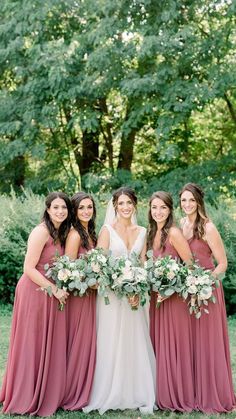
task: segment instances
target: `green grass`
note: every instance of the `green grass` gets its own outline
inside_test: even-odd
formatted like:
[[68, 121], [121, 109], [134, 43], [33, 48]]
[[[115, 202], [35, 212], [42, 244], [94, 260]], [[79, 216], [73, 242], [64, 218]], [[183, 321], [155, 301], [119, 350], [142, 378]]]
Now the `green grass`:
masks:
[[[142, 415], [137, 411], [132, 411], [129, 410], [125, 411], [110, 411], [102, 416], [103, 419], [112, 419], [110, 418], [119, 419], [123, 418], [132, 419], [150, 419], [163, 418], [178, 419], [176, 418], [187, 419], [189, 418], [194, 419], [200, 418], [202, 419], [207, 418], [212, 419], [219, 416], [221, 419], [226, 418], [236, 419], [236, 412], [218, 415], [206, 415], [196, 412], [189, 414], [190, 413], [183, 414], [168, 412], [163, 412], [157, 411], [152, 415]], [[0, 306], [0, 382], [2, 379], [4, 372], [7, 355], [11, 318], [11, 306]], [[228, 319], [231, 348], [231, 356], [233, 372], [234, 385], [236, 389], [236, 317], [232, 317]], [[63, 411], [59, 411], [52, 417], [56, 419], [84, 419], [86, 418], [97, 419], [102, 417], [97, 413], [86, 414], [79, 412], [68, 413]], [[13, 415], [13, 419], [22, 419], [22, 416]], [[0, 414], [0, 418], [10, 417], [7, 415]], [[30, 418], [30, 416], [24, 416], [24, 418]]]

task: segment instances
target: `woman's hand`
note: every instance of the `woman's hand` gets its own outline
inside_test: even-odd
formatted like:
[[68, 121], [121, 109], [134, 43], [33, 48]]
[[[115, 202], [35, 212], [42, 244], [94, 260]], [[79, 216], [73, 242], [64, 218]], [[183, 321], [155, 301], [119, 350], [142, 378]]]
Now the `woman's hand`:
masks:
[[139, 304], [139, 296], [137, 295], [135, 295], [130, 297], [129, 296], [128, 301], [132, 308], [137, 308]]
[[53, 286], [52, 292], [55, 298], [58, 299], [59, 303], [62, 305], [66, 304], [66, 299], [68, 298], [69, 294], [68, 292], [62, 289], [61, 289], [54, 287]]
[[162, 296], [161, 294], [157, 294], [157, 304], [160, 304], [164, 301], [170, 297], [168, 296]]

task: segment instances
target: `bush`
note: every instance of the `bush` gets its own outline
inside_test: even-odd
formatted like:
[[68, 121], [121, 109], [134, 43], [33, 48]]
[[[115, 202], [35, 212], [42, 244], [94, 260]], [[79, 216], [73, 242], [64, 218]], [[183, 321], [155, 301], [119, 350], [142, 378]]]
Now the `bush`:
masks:
[[43, 198], [40, 197], [30, 192], [25, 192], [22, 196], [18, 197], [13, 193], [8, 197], [4, 196], [0, 198], [1, 216], [0, 237], [0, 296], [2, 302], [12, 302], [14, 298], [15, 287], [18, 280], [22, 273], [23, 269], [24, 256], [26, 249], [28, 236], [30, 232], [40, 220], [43, 207]]

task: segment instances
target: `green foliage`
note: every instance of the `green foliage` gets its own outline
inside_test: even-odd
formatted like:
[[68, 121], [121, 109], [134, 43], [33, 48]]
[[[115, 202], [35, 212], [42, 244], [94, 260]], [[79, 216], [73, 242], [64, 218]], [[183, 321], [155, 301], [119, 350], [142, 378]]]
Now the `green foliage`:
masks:
[[236, 245], [236, 204], [235, 200], [226, 200], [226, 202], [220, 202], [217, 210], [212, 207], [209, 210], [212, 219], [218, 228], [224, 243], [226, 251], [228, 262], [228, 266], [225, 278], [223, 280], [223, 285], [225, 294], [226, 306], [228, 314], [235, 314], [236, 310], [236, 269], [235, 265]]
[[156, 4], [155, 0], [137, 1], [88, 0], [84, 1], [64, 0], [41, 2], [37, 0], [25, 0], [20, 8], [16, 0], [2, 0], [0, 15], [1, 20], [0, 31], [0, 188], [2, 192], [9, 192], [12, 185], [18, 191], [21, 186], [30, 187], [36, 192], [44, 193], [49, 189], [60, 187], [71, 191], [80, 186], [80, 176], [89, 172], [96, 162], [98, 174], [103, 165], [111, 170], [118, 168], [131, 170], [140, 176], [153, 171], [159, 175], [172, 169], [214, 157], [214, 149], [218, 159], [234, 149], [236, 116], [235, 107], [234, 35], [235, 11], [233, 3], [213, 0], [186, 2], [172, 0]]
[[0, 197], [0, 214], [1, 218], [0, 235], [0, 289], [1, 301], [6, 302], [12, 302], [14, 297], [15, 287], [17, 282], [23, 271], [23, 267], [24, 257], [26, 250], [28, 236], [33, 227], [40, 221], [43, 205], [42, 206], [43, 199], [29, 192], [25, 191], [22, 197], [17, 197], [13, 192], [10, 197]]

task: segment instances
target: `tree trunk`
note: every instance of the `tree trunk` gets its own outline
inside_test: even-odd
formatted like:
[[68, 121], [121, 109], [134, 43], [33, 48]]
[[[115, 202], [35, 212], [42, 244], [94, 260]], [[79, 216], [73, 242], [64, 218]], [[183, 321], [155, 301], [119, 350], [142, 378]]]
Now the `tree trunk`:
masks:
[[88, 132], [87, 130], [83, 132], [82, 143], [82, 155], [80, 161], [80, 170], [81, 176], [82, 176], [87, 173], [91, 170], [93, 164], [99, 161], [99, 132]]
[[[104, 139], [105, 141], [105, 147], [106, 149], [103, 154], [107, 156], [108, 156], [109, 167], [113, 173], [114, 169], [113, 156], [113, 146], [112, 129], [112, 125], [110, 122], [106, 122], [103, 131], [102, 129]], [[108, 114], [108, 110], [106, 100], [106, 98], [101, 98], [99, 101], [99, 106], [103, 114], [104, 115], [109, 116]]]
[[230, 100], [226, 93], [225, 92], [224, 97], [226, 102], [230, 113], [231, 117], [235, 124], [236, 124], [236, 112], [233, 106], [233, 105]]
[[131, 171], [131, 167], [133, 159], [133, 154], [135, 139], [136, 133], [136, 129], [133, 129], [127, 136], [123, 134], [122, 136], [120, 150], [118, 164], [118, 169], [124, 169], [130, 171]]

